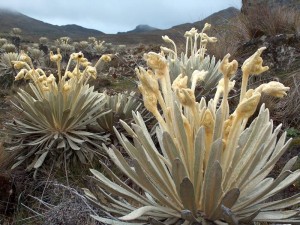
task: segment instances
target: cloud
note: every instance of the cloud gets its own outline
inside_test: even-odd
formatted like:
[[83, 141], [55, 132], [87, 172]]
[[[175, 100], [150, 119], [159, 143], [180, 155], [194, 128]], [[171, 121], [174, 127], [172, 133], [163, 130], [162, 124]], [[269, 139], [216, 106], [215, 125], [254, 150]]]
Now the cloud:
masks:
[[20, 12], [26, 15], [49, 23], [58, 25], [75, 24], [90, 28], [97, 29], [106, 33], [115, 33], [119, 31], [126, 31], [132, 29], [139, 24], [147, 24], [151, 26], [163, 29], [168, 28], [182, 23], [193, 22], [200, 20], [209, 15], [215, 12], [232, 6], [237, 8], [241, 7], [241, 0], [218, 0], [210, 1], [188, 0], [181, 0], [177, 1], [171, 0], [111, 0], [107, 1], [101, 0], [75, 0], [71, 1], [53, 0], [11, 0], [9, 1], [1, 1], [0, 8], [9, 8]]

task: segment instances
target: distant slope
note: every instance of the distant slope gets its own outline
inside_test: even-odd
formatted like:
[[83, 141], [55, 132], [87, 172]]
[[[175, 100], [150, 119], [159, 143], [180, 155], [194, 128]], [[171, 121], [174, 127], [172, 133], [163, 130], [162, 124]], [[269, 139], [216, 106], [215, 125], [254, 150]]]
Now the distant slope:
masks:
[[133, 44], [162, 44], [163, 42], [161, 36], [166, 35], [177, 41], [183, 40], [184, 32], [194, 27], [201, 30], [206, 22], [211, 23], [215, 29], [221, 28], [225, 29], [228, 20], [233, 19], [239, 12], [239, 10], [235, 8], [231, 7], [213, 14], [210, 16], [198, 22], [182, 24], [165, 30], [161, 30], [145, 25], [139, 25], [134, 30], [116, 34], [105, 34], [97, 30], [89, 29], [76, 25], [68, 25], [62, 26], [52, 25], [29, 17], [20, 13], [0, 9], [0, 37], [4, 37], [9, 35], [9, 31], [14, 27], [18, 27], [22, 29], [22, 38], [32, 41], [37, 41], [40, 36], [45, 36], [52, 40], [64, 36], [68, 36], [75, 40], [87, 39], [88, 37], [93, 36], [110, 43], [117, 44], [124, 44], [128, 45]]
[[168, 35], [171, 38], [177, 41], [184, 41], [183, 34], [187, 31], [194, 27], [199, 30], [201, 30], [206, 22], [211, 23], [214, 29], [225, 29], [226, 25], [230, 19], [231, 20], [238, 15], [240, 11], [233, 7], [228, 8], [215, 13], [200, 21], [193, 23], [188, 23], [175, 26], [169, 29], [163, 30], [156, 30], [139, 33], [120, 33], [116, 35], [110, 34], [102, 35], [99, 37], [107, 42], [110, 42], [114, 44], [137, 44], [141, 43], [146, 44], [162, 44], [163, 42], [161, 37], [164, 35]]
[[82, 27], [77, 25], [73, 25], [59, 26], [46, 23], [32, 18], [17, 12], [1, 9], [0, 10], [0, 32], [1, 36], [9, 35], [10, 30], [15, 27], [22, 29], [22, 37], [26, 39], [35, 40], [42, 36], [46, 36], [50, 39], [55, 39], [64, 36], [68, 36], [74, 39], [81, 39], [86, 38], [90, 36], [97, 36], [104, 33], [99, 31]]
[[222, 10], [211, 15], [200, 21], [192, 23], [180, 24], [182, 25], [175, 26], [168, 30], [176, 30], [182, 32], [184, 32], [191, 29], [193, 27], [194, 27], [199, 30], [201, 30], [204, 26], [205, 23], [209, 23], [213, 25], [214, 27], [215, 28], [219, 26], [221, 26], [227, 23], [228, 21], [229, 20], [238, 15], [240, 12], [239, 10], [233, 7], [229, 7], [229, 8]]
[[152, 26], [141, 24], [143, 25], [140, 25], [136, 26], [136, 28], [132, 30], [125, 32], [118, 32], [118, 34], [124, 34], [128, 33], [126, 34], [133, 33], [141, 33], [155, 31], [160, 29], [154, 27], [150, 27]]

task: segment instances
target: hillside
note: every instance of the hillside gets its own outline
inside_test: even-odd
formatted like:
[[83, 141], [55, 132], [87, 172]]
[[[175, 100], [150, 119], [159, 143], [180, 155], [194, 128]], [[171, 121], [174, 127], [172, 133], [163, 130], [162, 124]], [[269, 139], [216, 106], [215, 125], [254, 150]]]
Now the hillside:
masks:
[[125, 32], [119, 32], [116, 34], [136, 33], [142, 33], [146, 32], [159, 30], [158, 28], [152, 27], [148, 25], [142, 24], [137, 26], [136, 25], [135, 29]]
[[100, 38], [108, 42], [115, 44], [137, 44], [141, 43], [148, 44], [159, 44], [163, 43], [161, 36], [166, 35], [170, 37], [175, 40], [183, 40], [183, 36], [185, 31], [189, 30], [193, 27], [198, 29], [202, 29], [205, 23], [207, 22], [212, 24], [214, 28], [218, 27], [223, 26], [228, 23], [228, 20], [233, 19], [239, 12], [239, 10], [233, 7], [228, 8], [215, 13], [200, 21], [192, 23], [187, 23], [175, 26], [168, 29], [162, 30], [154, 30], [146, 32], [138, 33], [123, 33], [115, 35], [111, 34], [112, 35], [101, 35]]
[[102, 40], [115, 44], [138, 44], [142, 43], [147, 44], [161, 44], [162, 42], [161, 36], [167, 35], [174, 39], [182, 39], [184, 32], [194, 27], [200, 30], [207, 21], [214, 26], [219, 26], [226, 23], [226, 21], [236, 16], [239, 11], [238, 9], [231, 7], [213, 14], [210, 16], [200, 21], [193, 23], [187, 23], [175, 26], [169, 29], [162, 30], [146, 25], [139, 25], [133, 30], [126, 32], [115, 34], [105, 34], [97, 30], [89, 29], [76, 25], [57, 26], [34, 19], [20, 13], [4, 10], [0, 10], [0, 36], [4, 37], [9, 36], [9, 32], [12, 28], [17, 27], [22, 29], [22, 35], [23, 39], [36, 41], [40, 36], [45, 36], [52, 40], [64, 36], [70, 36], [73, 40], [84, 39], [91, 36], [99, 37]]
[[37, 20], [27, 16], [18, 12], [11, 11], [0, 9], [0, 32], [1, 36], [8, 36], [11, 29], [15, 27], [22, 29], [22, 37], [25, 39], [36, 40], [42, 36], [46, 36], [50, 39], [55, 39], [59, 37], [65, 36], [69, 36], [73, 39], [81, 39], [86, 38], [90, 36], [96, 36], [104, 33], [93, 29], [89, 29], [76, 25], [70, 25], [60, 26], [54, 25]]

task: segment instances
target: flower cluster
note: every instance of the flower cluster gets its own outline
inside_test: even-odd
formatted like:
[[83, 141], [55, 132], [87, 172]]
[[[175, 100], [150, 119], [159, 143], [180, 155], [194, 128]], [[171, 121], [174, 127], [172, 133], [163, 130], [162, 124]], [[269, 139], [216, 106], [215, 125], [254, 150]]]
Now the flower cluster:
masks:
[[[13, 61], [14, 67], [15, 69], [20, 70], [16, 76], [15, 80], [25, 79], [28, 80], [32, 80], [42, 97], [46, 97], [48, 92], [59, 93], [59, 92], [66, 93], [70, 91], [74, 85], [82, 85], [87, 83], [90, 78], [97, 79], [97, 69], [98, 64], [102, 62], [105, 63], [110, 61], [111, 57], [108, 55], [103, 55], [93, 67], [91, 64], [84, 56], [81, 52], [77, 53], [72, 53], [71, 55], [64, 74], [61, 74], [61, 66], [62, 56], [59, 49], [55, 55], [51, 50], [50, 55], [50, 60], [56, 63], [58, 68], [58, 75], [57, 73], [58, 80], [52, 73], [48, 77], [42, 69], [35, 69], [30, 58], [27, 54], [22, 51], [19, 58], [19, 61]], [[73, 60], [76, 64], [75, 68], [71, 72], [69, 69], [70, 65]]]

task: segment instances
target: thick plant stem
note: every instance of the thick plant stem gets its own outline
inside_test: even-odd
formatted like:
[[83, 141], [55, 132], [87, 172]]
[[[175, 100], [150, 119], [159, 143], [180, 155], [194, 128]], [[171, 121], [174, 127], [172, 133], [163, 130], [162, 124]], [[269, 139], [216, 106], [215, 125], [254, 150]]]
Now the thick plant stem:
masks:
[[241, 102], [243, 99], [245, 95], [247, 88], [249, 76], [249, 74], [245, 73], [243, 75], [242, 82], [241, 91], [240, 98], [239, 102]]

